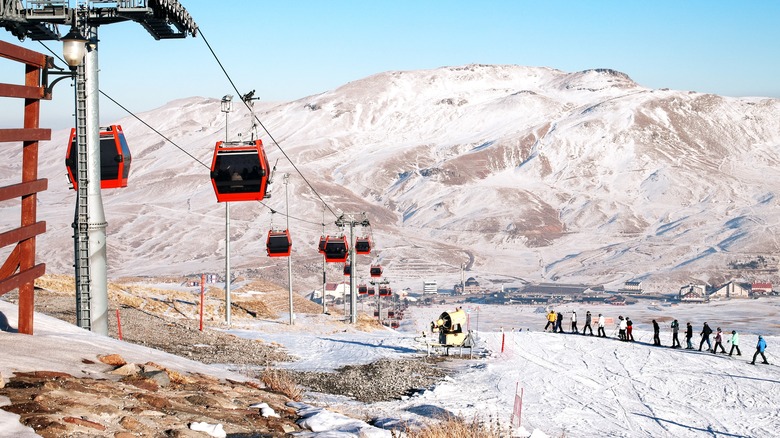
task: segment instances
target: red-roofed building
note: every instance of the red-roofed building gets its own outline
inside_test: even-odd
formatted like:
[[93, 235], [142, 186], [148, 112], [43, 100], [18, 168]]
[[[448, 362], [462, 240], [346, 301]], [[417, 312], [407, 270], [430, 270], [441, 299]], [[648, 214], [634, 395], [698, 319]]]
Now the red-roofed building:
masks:
[[751, 283], [751, 291], [753, 295], [768, 295], [772, 293], [772, 283]]

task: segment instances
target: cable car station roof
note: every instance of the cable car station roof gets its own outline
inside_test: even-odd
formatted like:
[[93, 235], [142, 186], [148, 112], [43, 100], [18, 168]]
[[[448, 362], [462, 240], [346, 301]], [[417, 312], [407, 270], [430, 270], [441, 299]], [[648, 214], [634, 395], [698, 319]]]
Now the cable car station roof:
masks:
[[60, 35], [57, 25], [73, 25], [73, 18], [77, 12], [84, 17], [89, 25], [96, 26], [126, 21], [134, 21], [140, 24], [157, 40], [163, 39], [184, 38], [189, 34], [196, 36], [197, 26], [188, 12], [177, 0], [128, 0], [106, 1], [93, 0], [86, 2], [86, 7], [70, 7], [70, 1], [30, 0], [23, 2], [16, 0], [0, 0], [0, 25], [20, 39], [30, 38], [34, 40], [58, 40]]

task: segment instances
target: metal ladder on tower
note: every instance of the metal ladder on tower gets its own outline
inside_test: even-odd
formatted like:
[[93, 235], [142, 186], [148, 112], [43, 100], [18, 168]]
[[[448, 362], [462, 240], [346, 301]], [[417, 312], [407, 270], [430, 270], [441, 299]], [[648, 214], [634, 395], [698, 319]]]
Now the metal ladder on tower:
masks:
[[77, 67], [76, 84], [76, 127], [77, 149], [77, 197], [74, 224], [75, 241], [76, 299], [76, 310], [77, 326], [91, 331], [91, 309], [90, 282], [89, 244], [88, 185], [89, 183], [87, 169], [88, 165], [86, 121], [86, 93], [85, 68], [83, 64]]

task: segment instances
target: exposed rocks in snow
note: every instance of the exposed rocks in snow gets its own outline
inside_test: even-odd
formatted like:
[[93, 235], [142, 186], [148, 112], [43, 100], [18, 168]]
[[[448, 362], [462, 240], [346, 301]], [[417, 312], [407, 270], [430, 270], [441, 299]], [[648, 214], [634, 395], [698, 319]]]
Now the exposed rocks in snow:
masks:
[[366, 403], [399, 399], [403, 396], [408, 395], [433, 384], [446, 374], [443, 370], [436, 367], [432, 360], [418, 359], [407, 359], [405, 360], [382, 360], [366, 365], [350, 365], [331, 373], [315, 372], [295, 372], [296, 378], [302, 385], [314, 391], [347, 396]]
[[[77, 377], [66, 373], [41, 371], [16, 373], [0, 391], [0, 396], [8, 397], [11, 401], [1, 409], [20, 415], [20, 422], [32, 428], [42, 437], [79, 436], [186, 436], [187, 429], [204, 431], [214, 437], [225, 437], [227, 433], [250, 433], [271, 437], [284, 436], [288, 430], [295, 430], [296, 412], [285, 405], [289, 400], [284, 397], [264, 391], [251, 382], [221, 381], [208, 376], [173, 372], [153, 364], [135, 365], [140, 370], [153, 370], [151, 375], [142, 371], [132, 375], [118, 375], [109, 373], [114, 367], [85, 358], [84, 365], [93, 377]], [[268, 407], [279, 413], [271, 419], [248, 406], [259, 398], [267, 400]], [[159, 374], [165, 374], [165, 384], [160, 384]]]

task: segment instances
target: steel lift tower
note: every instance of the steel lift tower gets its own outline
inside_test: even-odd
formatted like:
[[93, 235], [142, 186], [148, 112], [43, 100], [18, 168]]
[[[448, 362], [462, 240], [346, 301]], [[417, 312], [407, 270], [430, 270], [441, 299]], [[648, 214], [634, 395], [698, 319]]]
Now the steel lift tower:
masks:
[[[66, 56], [76, 81], [75, 116], [78, 168], [77, 183], [77, 197], [74, 218], [74, 262], [76, 281], [76, 309], [78, 326], [103, 335], [108, 335], [108, 309], [106, 243], [106, 223], [101, 194], [100, 177], [98, 51], [98, 26], [127, 21], [135, 21], [147, 30], [155, 40], [181, 38], [197, 34], [197, 27], [190, 15], [177, 0], [58, 1], [46, 0], [0, 0], [0, 25], [19, 39], [77, 41], [87, 45], [84, 57], [73, 62]], [[58, 25], [70, 26], [70, 33], [60, 36]]]

